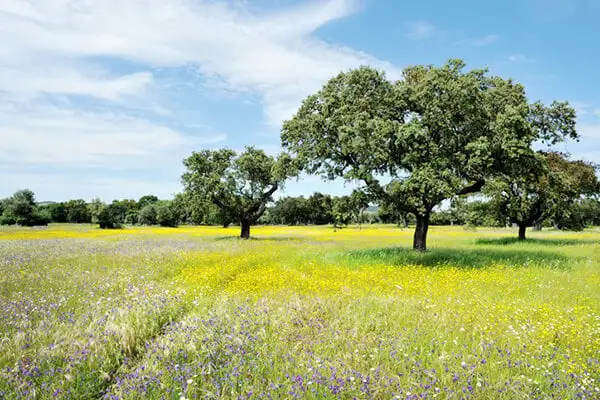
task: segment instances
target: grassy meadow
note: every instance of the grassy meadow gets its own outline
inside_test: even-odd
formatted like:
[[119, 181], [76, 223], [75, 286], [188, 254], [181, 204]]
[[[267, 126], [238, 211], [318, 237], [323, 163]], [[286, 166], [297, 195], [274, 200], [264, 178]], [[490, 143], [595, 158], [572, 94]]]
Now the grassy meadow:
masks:
[[252, 241], [237, 240], [238, 228], [186, 227], [175, 228], [134, 228], [111, 232], [86, 226], [52, 225], [46, 229], [0, 228], [0, 398], [145, 399], [227, 398], [232, 399], [330, 398], [415, 399], [600, 399], [600, 231], [530, 233], [527, 243], [513, 241], [517, 231], [452, 227], [432, 227], [427, 254], [410, 251], [412, 231], [389, 226], [372, 226], [334, 231], [331, 227], [255, 227]]

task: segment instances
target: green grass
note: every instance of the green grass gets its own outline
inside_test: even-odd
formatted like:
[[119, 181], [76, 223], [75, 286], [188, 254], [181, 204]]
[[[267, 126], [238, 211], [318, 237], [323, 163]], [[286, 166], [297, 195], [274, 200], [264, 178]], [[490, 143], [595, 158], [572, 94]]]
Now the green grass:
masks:
[[112, 233], [87, 227], [61, 225], [42, 230], [0, 229], [0, 398], [354, 398], [557, 399], [600, 398], [600, 231], [593, 230], [577, 233], [549, 231], [531, 233], [531, 241], [517, 242], [513, 231], [493, 229], [432, 228], [429, 253], [415, 253], [409, 249], [412, 232], [387, 225], [334, 231], [326, 227], [256, 227], [254, 241], [236, 240], [237, 228], [128, 229]]

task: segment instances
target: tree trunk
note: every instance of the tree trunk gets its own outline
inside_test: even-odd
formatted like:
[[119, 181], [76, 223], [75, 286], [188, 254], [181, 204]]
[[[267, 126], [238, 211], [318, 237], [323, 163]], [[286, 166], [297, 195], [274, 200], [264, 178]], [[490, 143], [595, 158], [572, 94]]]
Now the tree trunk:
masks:
[[527, 225], [523, 223], [521, 224], [519, 224], [519, 240], [526, 240], [526, 233]]
[[250, 223], [251, 222], [243, 220], [245, 221], [241, 221], [241, 231], [240, 238], [245, 239], [249, 239], [250, 237]]
[[533, 228], [534, 231], [542, 231], [542, 223], [540, 220], [539, 222], [535, 222]]
[[429, 226], [430, 218], [430, 213], [428, 212], [422, 215], [416, 214], [416, 227], [414, 235], [413, 245], [413, 249], [419, 251], [427, 251], [427, 235]]

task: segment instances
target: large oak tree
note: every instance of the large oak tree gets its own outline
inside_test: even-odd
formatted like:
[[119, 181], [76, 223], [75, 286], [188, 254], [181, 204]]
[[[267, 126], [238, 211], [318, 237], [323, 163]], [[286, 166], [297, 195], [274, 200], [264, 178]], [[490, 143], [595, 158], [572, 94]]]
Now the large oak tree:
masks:
[[487, 180], [507, 170], [508, 166], [533, 156], [532, 143], [539, 141], [553, 144], [567, 137], [577, 137], [574, 126], [575, 112], [565, 103], [554, 103], [548, 107], [538, 103], [529, 104], [523, 86], [512, 81], [489, 75], [485, 69], [466, 71], [462, 60], [451, 60], [443, 66], [413, 66], [405, 69], [401, 80], [391, 83], [382, 72], [364, 66], [341, 74], [328, 81], [321, 90], [305, 99], [293, 118], [285, 122], [282, 131], [282, 144], [308, 173], [321, 174], [331, 179], [338, 177], [362, 181], [366, 192], [376, 201], [401, 203], [398, 208], [407, 209], [417, 217], [413, 246], [416, 250], [425, 250], [430, 217], [434, 207], [446, 199], [480, 191]]

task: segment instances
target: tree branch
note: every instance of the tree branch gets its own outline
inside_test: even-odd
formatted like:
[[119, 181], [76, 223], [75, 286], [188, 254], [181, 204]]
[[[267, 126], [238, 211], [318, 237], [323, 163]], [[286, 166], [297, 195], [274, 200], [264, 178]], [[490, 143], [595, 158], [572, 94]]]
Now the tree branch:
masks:
[[484, 179], [480, 179], [471, 185], [464, 187], [455, 194], [458, 195], [464, 195], [474, 193], [481, 191], [481, 190], [485, 184], [485, 180]]
[[254, 223], [263, 215], [266, 210], [266, 202], [263, 202], [259, 207], [257, 211], [253, 213], [251, 217], [252, 221], [252, 223]]
[[275, 191], [278, 190], [279, 186], [279, 185], [277, 182], [273, 184], [273, 186], [267, 192], [263, 193], [262, 197], [263, 201], [267, 199], [272, 196]]

